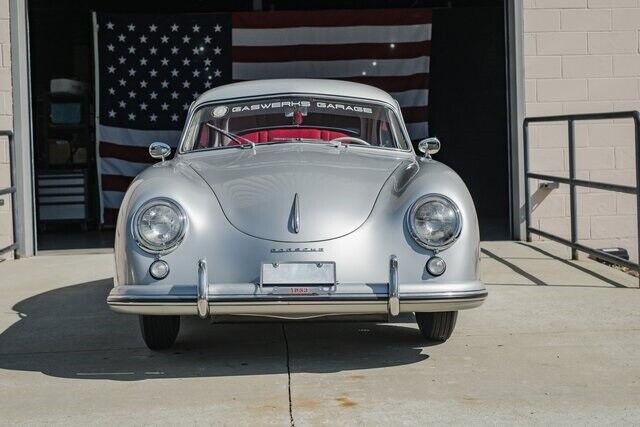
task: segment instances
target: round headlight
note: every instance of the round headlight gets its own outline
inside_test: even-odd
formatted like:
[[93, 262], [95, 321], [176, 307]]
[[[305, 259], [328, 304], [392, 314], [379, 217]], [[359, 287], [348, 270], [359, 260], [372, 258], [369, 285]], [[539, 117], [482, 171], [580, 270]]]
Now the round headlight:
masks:
[[176, 203], [166, 199], [155, 199], [148, 202], [141, 207], [136, 215], [134, 228], [136, 239], [140, 246], [152, 252], [165, 252], [177, 246], [183, 238], [186, 226], [186, 217], [183, 211]]
[[432, 195], [425, 195], [416, 201], [410, 210], [408, 219], [410, 232], [418, 244], [429, 249], [442, 250], [453, 244], [461, 232], [462, 224], [460, 212], [457, 206], [449, 199], [441, 195]]

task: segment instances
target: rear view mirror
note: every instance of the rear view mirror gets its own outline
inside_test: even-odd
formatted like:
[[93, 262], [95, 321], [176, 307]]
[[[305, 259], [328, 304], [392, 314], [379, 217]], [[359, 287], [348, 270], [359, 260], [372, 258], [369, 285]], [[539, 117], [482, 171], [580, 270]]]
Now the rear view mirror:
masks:
[[156, 159], [160, 159], [164, 162], [165, 159], [171, 154], [171, 150], [170, 146], [164, 143], [160, 142], [153, 142], [149, 147], [149, 153], [152, 158]]
[[430, 137], [422, 140], [418, 143], [418, 150], [426, 156], [424, 157], [430, 157], [435, 154], [439, 152], [441, 147], [441, 144], [438, 138], [434, 137]]

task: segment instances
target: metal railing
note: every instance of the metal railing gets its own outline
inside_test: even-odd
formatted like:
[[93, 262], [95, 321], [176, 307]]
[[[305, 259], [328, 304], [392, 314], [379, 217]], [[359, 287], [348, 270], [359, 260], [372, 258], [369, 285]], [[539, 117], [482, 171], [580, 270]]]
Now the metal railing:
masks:
[[[13, 170], [15, 158], [14, 160], [13, 137], [13, 132], [9, 130], [0, 130], [0, 137], [7, 137], [8, 142], [10, 169], [10, 186], [5, 188], [0, 188], [0, 196], [10, 194], [12, 212], [15, 212], [14, 208], [16, 188]], [[13, 238], [14, 243], [0, 249], [0, 254], [17, 249], [17, 245], [15, 242], [15, 232]], [[12, 215], [12, 219], [15, 229], [15, 219]], [[0, 207], [3, 201], [0, 198]]]
[[[572, 259], [577, 259], [577, 252], [580, 251], [588, 254], [595, 258], [640, 272], [640, 264], [578, 243], [577, 230], [577, 220], [576, 187], [585, 187], [632, 194], [636, 196], [638, 243], [638, 250], [640, 250], [640, 179], [640, 111], [621, 112], [574, 114], [526, 118], [523, 123], [523, 133], [525, 180], [526, 237], [530, 242], [532, 233], [548, 239], [571, 247]], [[575, 122], [585, 120], [609, 120], [611, 119], [633, 119], [635, 136], [635, 144], [636, 186], [620, 185], [581, 179], [576, 179], [575, 132]], [[529, 162], [529, 123], [546, 123], [559, 121], [568, 122], [568, 144], [569, 178], [531, 172]], [[570, 207], [570, 240], [549, 233], [531, 226], [530, 186], [529, 179], [536, 179], [569, 185]]]

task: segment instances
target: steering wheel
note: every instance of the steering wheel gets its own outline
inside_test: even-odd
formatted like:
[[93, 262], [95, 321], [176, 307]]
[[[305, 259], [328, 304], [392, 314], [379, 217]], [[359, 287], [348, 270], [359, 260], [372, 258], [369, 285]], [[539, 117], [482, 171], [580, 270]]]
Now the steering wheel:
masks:
[[356, 137], [350, 136], [345, 136], [341, 137], [338, 137], [331, 140], [330, 139], [329, 143], [336, 141], [334, 142], [337, 142], [356, 143], [365, 145], [369, 145], [371, 144], [362, 139]]

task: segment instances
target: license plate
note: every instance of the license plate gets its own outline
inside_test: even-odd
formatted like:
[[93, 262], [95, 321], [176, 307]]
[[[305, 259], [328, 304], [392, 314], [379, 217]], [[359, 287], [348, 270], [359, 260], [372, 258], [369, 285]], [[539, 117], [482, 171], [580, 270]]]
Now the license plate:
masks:
[[260, 282], [261, 286], [281, 286], [290, 288], [290, 293], [296, 293], [303, 294], [308, 293], [310, 287], [318, 287], [334, 286], [336, 283], [335, 262], [281, 262], [277, 263], [262, 263]]

